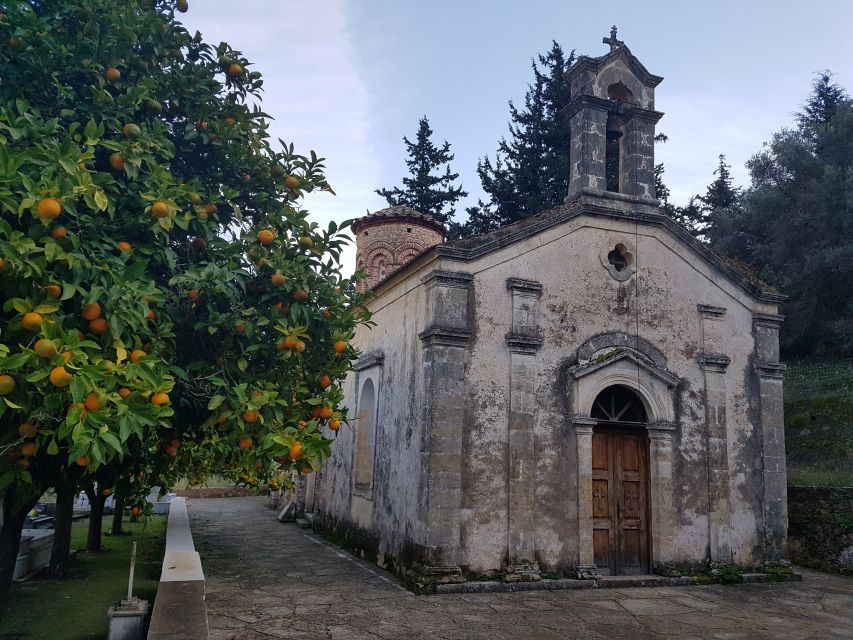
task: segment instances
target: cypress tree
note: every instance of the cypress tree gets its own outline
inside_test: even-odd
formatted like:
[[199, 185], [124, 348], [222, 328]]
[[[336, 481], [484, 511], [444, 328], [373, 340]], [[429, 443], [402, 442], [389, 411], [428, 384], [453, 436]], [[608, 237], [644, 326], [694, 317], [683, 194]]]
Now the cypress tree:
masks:
[[[390, 206], [404, 205], [423, 213], [428, 214], [444, 224], [449, 223], [455, 211], [454, 205], [459, 199], [469, 194], [460, 187], [453, 186], [460, 174], [451, 171], [449, 163], [455, 158], [450, 151], [450, 144], [445, 140], [440, 147], [435, 145], [430, 138], [434, 134], [425, 115], [420, 120], [415, 142], [411, 142], [407, 137], [403, 138], [408, 156], [406, 162], [411, 176], [403, 178], [403, 188], [398, 187], [379, 189], [374, 191], [385, 198]], [[443, 165], [444, 172], [440, 173]]]

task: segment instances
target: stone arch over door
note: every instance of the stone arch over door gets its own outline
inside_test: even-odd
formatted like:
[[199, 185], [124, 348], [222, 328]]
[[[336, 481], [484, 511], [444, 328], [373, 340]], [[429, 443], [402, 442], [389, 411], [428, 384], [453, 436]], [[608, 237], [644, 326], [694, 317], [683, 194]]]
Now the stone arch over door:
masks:
[[593, 523], [593, 435], [598, 419], [593, 417], [593, 405], [599, 394], [610, 386], [623, 386], [633, 391], [641, 401], [647, 417], [645, 425], [649, 443], [649, 522], [652, 570], [664, 570], [672, 562], [673, 552], [672, 436], [675, 429], [673, 391], [679, 380], [676, 376], [661, 367], [642, 353], [626, 347], [615, 347], [570, 367], [570, 393], [577, 447], [578, 497], [578, 564], [580, 574], [597, 574], [594, 558]]

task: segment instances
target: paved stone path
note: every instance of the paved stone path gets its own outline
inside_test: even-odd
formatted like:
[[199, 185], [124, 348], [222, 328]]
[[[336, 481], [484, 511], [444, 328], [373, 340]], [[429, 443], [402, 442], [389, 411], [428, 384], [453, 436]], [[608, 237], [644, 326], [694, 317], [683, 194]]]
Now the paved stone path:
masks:
[[784, 640], [853, 638], [853, 580], [804, 570], [802, 583], [658, 588], [610, 589], [457, 595], [416, 596], [402, 589], [390, 575], [353, 557], [296, 525], [278, 523], [260, 498], [188, 499], [193, 534], [207, 578], [207, 600], [212, 640], [268, 640], [272, 638], [353, 640], [488, 639], [558, 640], [562, 638], [648, 640], [657, 639]]

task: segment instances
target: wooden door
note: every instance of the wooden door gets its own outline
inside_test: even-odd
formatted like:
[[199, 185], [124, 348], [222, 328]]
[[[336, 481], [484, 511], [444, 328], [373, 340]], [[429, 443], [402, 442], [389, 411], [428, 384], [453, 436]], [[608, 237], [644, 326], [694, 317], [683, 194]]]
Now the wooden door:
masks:
[[593, 437], [592, 455], [593, 477], [593, 538], [595, 563], [601, 573], [607, 575], [633, 575], [649, 573], [648, 496], [648, 439], [643, 429], [623, 429], [608, 427], [596, 427]]

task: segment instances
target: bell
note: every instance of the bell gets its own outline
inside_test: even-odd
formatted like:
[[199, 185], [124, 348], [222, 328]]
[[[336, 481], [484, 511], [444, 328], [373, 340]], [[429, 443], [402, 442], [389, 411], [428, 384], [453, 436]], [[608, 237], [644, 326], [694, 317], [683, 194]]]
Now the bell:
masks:
[[610, 143], [615, 141], [622, 137], [623, 133], [619, 127], [617, 120], [617, 114], [614, 112], [609, 112], [606, 123], [606, 141]]

